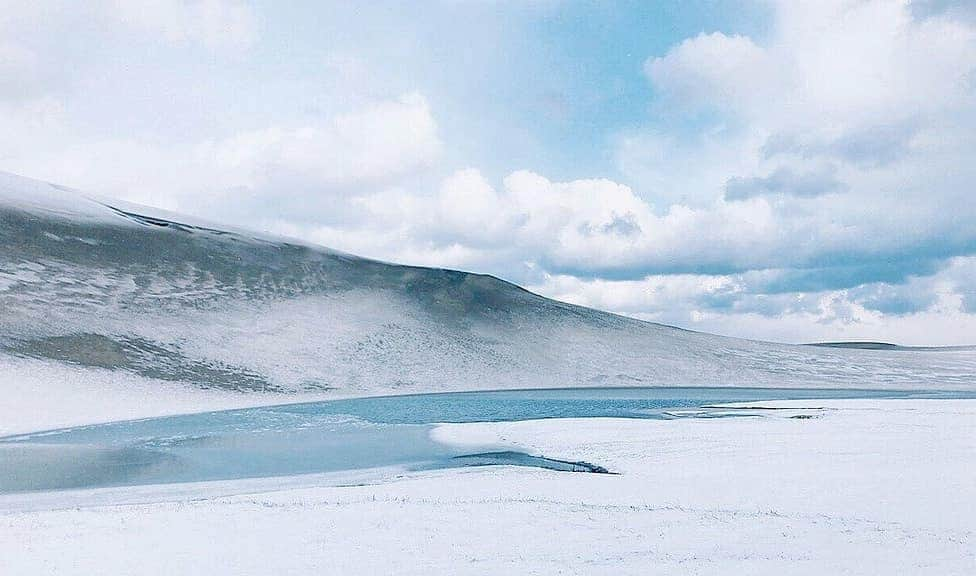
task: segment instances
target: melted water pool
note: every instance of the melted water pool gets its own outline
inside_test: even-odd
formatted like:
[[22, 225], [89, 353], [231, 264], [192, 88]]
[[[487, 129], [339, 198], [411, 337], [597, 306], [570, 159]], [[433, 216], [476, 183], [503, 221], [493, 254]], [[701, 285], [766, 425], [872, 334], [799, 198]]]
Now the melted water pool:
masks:
[[[917, 397], [918, 393], [885, 391], [722, 388], [603, 388], [597, 389], [496, 391], [365, 398], [274, 406], [111, 423], [16, 436], [0, 439], [0, 493], [11, 492], [267, 477], [367, 469], [392, 466], [410, 470], [492, 464], [512, 464], [574, 470], [573, 463], [546, 460], [489, 446], [462, 449], [437, 443], [428, 435], [434, 423], [596, 417], [669, 418], [669, 410], [695, 408], [722, 403], [785, 399]], [[944, 397], [958, 394], [931, 392], [923, 395]]]

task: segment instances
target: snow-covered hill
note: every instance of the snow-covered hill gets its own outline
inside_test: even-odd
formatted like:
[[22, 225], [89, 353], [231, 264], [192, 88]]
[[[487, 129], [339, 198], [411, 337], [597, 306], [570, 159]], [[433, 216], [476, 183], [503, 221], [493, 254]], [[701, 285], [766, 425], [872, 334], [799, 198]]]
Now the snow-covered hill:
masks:
[[226, 229], [152, 209], [102, 199], [45, 183], [0, 173], [0, 387], [24, 381], [40, 371], [62, 374], [61, 390], [83, 374], [90, 387], [119, 378], [168, 395], [204, 389], [248, 392], [353, 394], [538, 387], [707, 385], [736, 386], [976, 389], [976, 350], [881, 350], [832, 349], [753, 342], [682, 330], [552, 301], [490, 276], [455, 271], [395, 265], [361, 258], [284, 239]]

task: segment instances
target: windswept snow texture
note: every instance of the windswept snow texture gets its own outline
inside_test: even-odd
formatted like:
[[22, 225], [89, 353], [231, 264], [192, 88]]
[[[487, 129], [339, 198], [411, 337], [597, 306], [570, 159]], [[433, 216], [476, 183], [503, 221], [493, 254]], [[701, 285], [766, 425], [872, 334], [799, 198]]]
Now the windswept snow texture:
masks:
[[48, 184], [0, 173], [0, 366], [35, 365], [118, 372], [161, 386], [194, 387], [245, 392], [328, 392], [339, 394], [588, 386], [732, 386], [975, 389], [976, 351], [963, 349], [886, 351], [824, 348], [751, 342], [676, 329], [549, 300], [493, 277], [456, 271], [387, 264], [278, 238], [227, 229], [154, 210], [100, 199]]

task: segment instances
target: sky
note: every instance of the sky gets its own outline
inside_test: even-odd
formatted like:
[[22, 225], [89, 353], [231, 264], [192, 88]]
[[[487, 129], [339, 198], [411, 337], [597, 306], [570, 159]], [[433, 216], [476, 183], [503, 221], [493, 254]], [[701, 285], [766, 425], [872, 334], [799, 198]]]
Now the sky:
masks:
[[264, 230], [382, 260], [489, 273], [557, 299], [696, 330], [775, 341], [875, 340], [924, 345], [976, 344], [976, 8], [971, 2], [936, 0], [701, 0], [695, 1], [445, 0], [390, 2], [172, 0], [0, 1], [0, 170], [226, 223]]

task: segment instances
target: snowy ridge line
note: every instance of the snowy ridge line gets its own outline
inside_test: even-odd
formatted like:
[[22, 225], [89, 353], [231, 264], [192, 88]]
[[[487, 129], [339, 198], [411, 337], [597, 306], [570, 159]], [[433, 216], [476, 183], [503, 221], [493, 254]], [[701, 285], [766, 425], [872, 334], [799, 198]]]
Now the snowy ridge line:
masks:
[[117, 225], [125, 223], [175, 229], [190, 232], [204, 232], [219, 236], [234, 236], [259, 242], [298, 246], [352, 259], [365, 259], [355, 255], [290, 237], [215, 222], [200, 218], [76, 189], [58, 184], [30, 179], [11, 173], [0, 171], [0, 215], [4, 210], [29, 213], [35, 216], [65, 220], [76, 220], [90, 224]]

